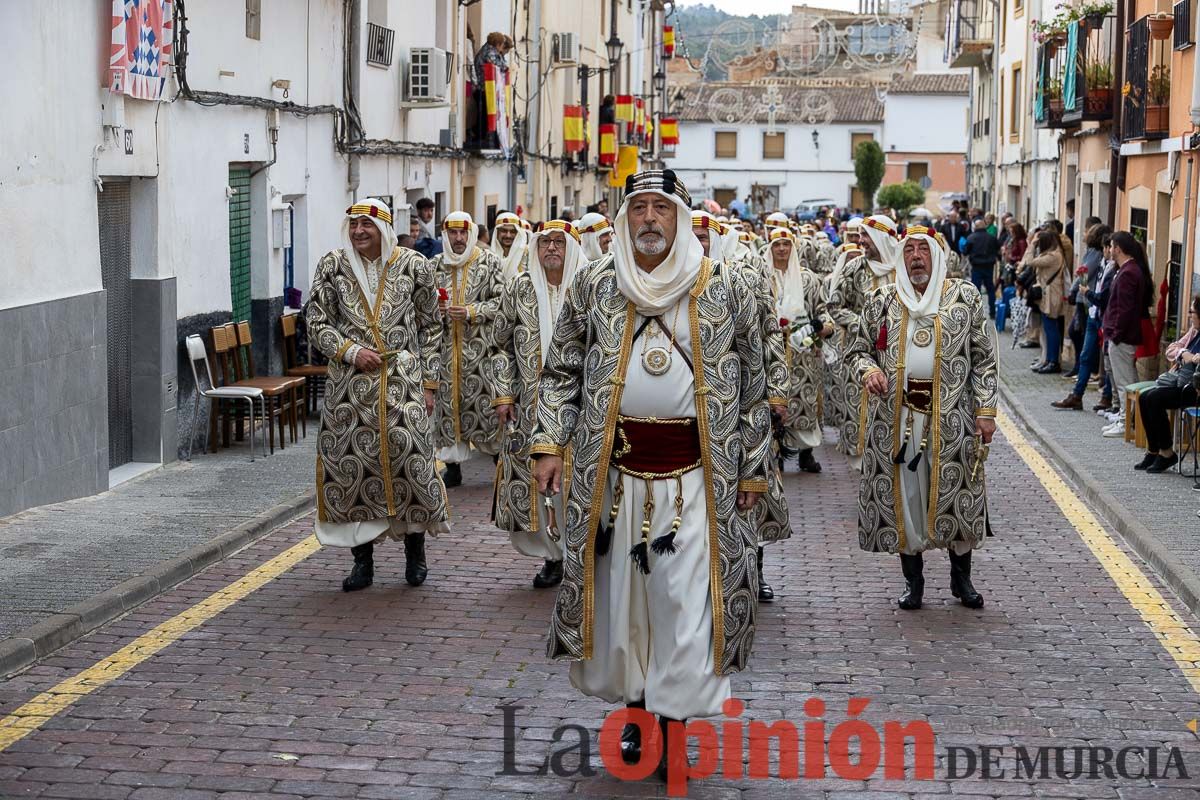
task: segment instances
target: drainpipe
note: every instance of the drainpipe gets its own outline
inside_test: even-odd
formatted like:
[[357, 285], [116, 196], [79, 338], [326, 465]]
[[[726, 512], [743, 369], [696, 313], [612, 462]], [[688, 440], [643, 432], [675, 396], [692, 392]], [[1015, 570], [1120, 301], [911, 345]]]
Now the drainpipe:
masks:
[[[1186, 213], [1186, 209], [1192, 207], [1192, 196], [1194, 159], [1190, 154], [1187, 161], [1186, 192], [1184, 205], [1182, 241], [1182, 262], [1180, 266], [1179, 308], [1177, 310], [1177, 331], [1183, 330], [1184, 322], [1187, 318], [1189, 306], [1189, 298], [1191, 294], [1191, 270], [1189, 265], [1195, 258], [1194, 253], [1192, 259], [1188, 259], [1188, 241], [1191, 215]], [[1185, 283], [1188, 290], [1185, 293]]]
[[991, 132], [991, 147], [992, 165], [989, 176], [990, 198], [993, 207], [998, 203], [997, 175], [1000, 161], [999, 150], [999, 140], [1000, 113], [999, 104], [1000, 88], [999, 84], [1000, 80], [999, 72], [1000, 34], [1001, 26], [999, 17], [1001, 12], [999, 0], [989, 0], [993, 9], [993, 45], [991, 57], [992, 71], [992, 92], [991, 103], [992, 107], [990, 124]]
[[[1107, 212], [1108, 222], [1114, 230], [1118, 229], [1117, 221], [1118, 189], [1124, 189], [1124, 160], [1120, 153], [1123, 107], [1123, 97], [1120, 91], [1113, 91], [1113, 135], [1116, 139], [1115, 148], [1111, 144], [1110, 167], [1109, 200]], [[1126, 0], [1117, 0], [1115, 24], [1116, 30], [1116, 46], [1114, 56], [1114, 64], [1120, 71], [1122, 82], [1114, 82], [1114, 89], [1123, 85], [1125, 77], [1125, 65], [1124, 52], [1126, 21]]]
[[[459, 95], [463, 85], [459, 71], [459, 56], [465, 52], [465, 42], [460, 39], [460, 23], [465, 10], [461, 4], [454, 2], [452, 8], [451, 28], [449, 45], [450, 55], [453, 64], [450, 85], [450, 104], [448, 125], [452, 126], [456, 135], [460, 128]], [[451, 159], [449, 165], [449, 177], [448, 210], [461, 209], [463, 197], [462, 186], [462, 165], [458, 159]], [[475, 209], [466, 209], [474, 217]]]
[[[528, 124], [526, 134], [530, 151], [541, 154], [540, 124], [540, 110], [542, 103], [541, 35], [543, 18], [543, 7], [542, 0], [531, 0], [526, 34], [530, 39], [530, 73], [533, 77], [531, 94], [527, 104], [528, 112]], [[530, 174], [528, 178], [528, 213], [532, 215], [538, 213], [544, 219], [549, 212], [549, 195], [541, 197], [541, 211], [534, 212], [534, 202], [537, 198], [537, 189], [541, 184], [542, 176], [548, 176], [549, 172], [545, 162], [538, 159], [529, 159], [527, 163]]]
[[[354, 109], [358, 109], [361, 69], [361, 19], [362, 13], [361, 0], [350, 0], [350, 10], [349, 31], [346, 32], [349, 43], [347, 57], [350, 61], [349, 78], [349, 95]], [[360, 182], [360, 156], [352, 153], [348, 159], [348, 185], [351, 201], [357, 199]], [[357, 125], [357, 120], [353, 118], [347, 122], [347, 132], [352, 142], [361, 140], [362, 132]]]

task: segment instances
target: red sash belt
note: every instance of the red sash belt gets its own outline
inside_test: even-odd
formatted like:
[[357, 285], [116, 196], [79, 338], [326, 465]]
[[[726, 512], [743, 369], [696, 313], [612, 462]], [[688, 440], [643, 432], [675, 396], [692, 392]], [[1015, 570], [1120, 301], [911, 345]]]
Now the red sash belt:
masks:
[[661, 479], [679, 476], [701, 466], [701, 448], [696, 418], [680, 418], [662, 419], [618, 416], [611, 464], [620, 472], [648, 479]]

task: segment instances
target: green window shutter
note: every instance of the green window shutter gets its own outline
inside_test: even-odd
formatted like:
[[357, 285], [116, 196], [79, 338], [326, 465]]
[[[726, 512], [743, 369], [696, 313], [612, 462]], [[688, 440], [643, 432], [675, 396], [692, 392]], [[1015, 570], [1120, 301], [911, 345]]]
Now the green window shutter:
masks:
[[250, 168], [229, 167], [229, 185], [234, 192], [229, 200], [229, 256], [232, 318], [235, 322], [249, 319], [251, 310], [250, 183]]

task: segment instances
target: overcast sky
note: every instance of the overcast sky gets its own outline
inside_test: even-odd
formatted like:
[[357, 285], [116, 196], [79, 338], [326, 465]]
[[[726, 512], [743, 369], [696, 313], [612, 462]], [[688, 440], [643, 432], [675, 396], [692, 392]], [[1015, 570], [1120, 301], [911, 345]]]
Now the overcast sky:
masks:
[[[800, 5], [804, 3], [791, 0], [676, 0], [677, 4], [683, 6], [710, 4], [729, 13], [743, 15], [760, 14], [789, 13], [793, 5]], [[859, 5], [858, 0], [813, 0], [809, 4], [815, 7], [857, 10]]]

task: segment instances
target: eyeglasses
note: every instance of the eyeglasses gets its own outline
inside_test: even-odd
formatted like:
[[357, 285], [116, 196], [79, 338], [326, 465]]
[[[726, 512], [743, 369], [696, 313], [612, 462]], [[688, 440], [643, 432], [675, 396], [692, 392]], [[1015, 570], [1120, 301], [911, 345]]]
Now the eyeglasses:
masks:
[[561, 242], [553, 239], [540, 239], [538, 243], [539, 249], [550, 249], [552, 248], [561, 250], [565, 250], [566, 245], [565, 240]]

